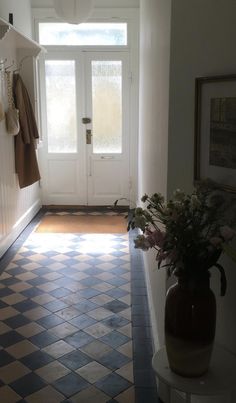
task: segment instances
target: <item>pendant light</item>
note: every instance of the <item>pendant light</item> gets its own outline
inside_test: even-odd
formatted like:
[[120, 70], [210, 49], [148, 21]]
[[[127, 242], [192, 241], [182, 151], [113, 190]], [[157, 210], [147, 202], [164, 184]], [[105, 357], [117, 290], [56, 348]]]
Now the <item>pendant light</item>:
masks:
[[73, 24], [78, 24], [86, 21], [89, 17], [93, 9], [94, 3], [93, 5], [93, 0], [54, 0], [54, 7], [57, 15], [64, 21]]

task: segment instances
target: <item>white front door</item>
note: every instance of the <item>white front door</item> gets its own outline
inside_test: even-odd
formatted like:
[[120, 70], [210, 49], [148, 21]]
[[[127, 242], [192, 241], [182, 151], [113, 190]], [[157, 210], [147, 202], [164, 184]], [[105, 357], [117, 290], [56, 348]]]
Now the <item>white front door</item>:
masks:
[[47, 205], [112, 205], [117, 198], [129, 198], [129, 103], [128, 52], [88, 52], [83, 51], [76, 54], [67, 52], [53, 53], [46, 57], [41, 69], [42, 96], [44, 100], [43, 117], [43, 132], [46, 133], [40, 153], [43, 195], [43, 203]]

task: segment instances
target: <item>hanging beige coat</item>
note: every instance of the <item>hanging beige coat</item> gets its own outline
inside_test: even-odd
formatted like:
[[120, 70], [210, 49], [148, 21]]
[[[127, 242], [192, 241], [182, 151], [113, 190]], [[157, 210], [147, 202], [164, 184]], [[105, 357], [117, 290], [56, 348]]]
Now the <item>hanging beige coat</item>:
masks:
[[20, 130], [17, 136], [15, 136], [15, 164], [16, 172], [18, 175], [20, 189], [26, 187], [38, 181], [40, 177], [35, 147], [36, 145], [36, 141], [39, 137], [37, 126], [33, 110], [27, 90], [19, 74], [14, 74], [13, 79], [13, 89], [15, 101], [15, 105], [19, 112]]

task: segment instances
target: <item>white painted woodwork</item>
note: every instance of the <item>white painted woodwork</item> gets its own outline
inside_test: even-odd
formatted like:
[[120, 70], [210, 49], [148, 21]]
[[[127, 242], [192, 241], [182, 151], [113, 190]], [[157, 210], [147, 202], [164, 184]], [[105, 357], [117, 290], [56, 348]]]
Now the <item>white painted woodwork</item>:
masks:
[[[129, 108], [125, 107], [125, 113], [127, 113], [129, 122], [129, 137], [128, 141], [129, 153], [129, 159], [128, 168], [120, 171], [125, 178], [128, 178], [126, 189], [121, 189], [122, 197], [127, 195], [132, 205], [137, 199], [138, 165], [138, 106], [139, 102], [138, 95], [139, 73], [139, 17], [138, 0], [132, 0], [124, 1], [120, 4], [119, 0], [110, 1], [106, 0], [103, 5], [101, 1], [96, 1], [95, 8], [91, 18], [92, 23], [98, 21], [107, 22], [127, 22], [128, 26], [128, 46], [116, 49], [117, 54], [121, 53], [125, 50], [129, 60], [128, 72], [127, 72], [129, 92], [124, 99], [124, 103], [129, 103]], [[42, 175], [42, 198], [44, 205], [56, 204], [69, 205], [67, 204], [80, 205], [87, 204], [88, 194], [88, 183], [91, 183], [91, 178], [87, 178], [87, 175], [92, 168], [93, 163], [85, 151], [85, 128], [81, 123], [81, 118], [86, 116], [85, 99], [84, 89], [85, 87], [85, 78], [82, 73], [82, 81], [77, 75], [77, 90], [82, 97], [84, 101], [78, 101], [78, 150], [80, 150], [80, 157], [77, 161], [74, 173], [79, 184], [75, 190], [69, 195], [70, 199], [66, 198], [62, 188], [56, 193], [50, 194], [49, 189], [48, 172], [48, 159], [46, 146], [47, 140], [46, 107], [45, 109], [45, 83], [43, 63], [40, 59], [41, 117], [41, 128], [43, 139], [42, 147], [39, 153], [40, 168]], [[103, 47], [89, 46], [85, 47], [77, 46], [69, 47], [45, 46], [47, 50], [46, 59], [61, 60], [66, 57], [70, 60], [77, 60], [77, 62], [83, 64], [80, 55], [81, 49], [89, 52], [106, 51], [104, 52], [113, 51], [114, 47]], [[34, 23], [35, 37], [39, 41], [39, 22], [58, 21], [53, 8], [47, 6], [45, 1], [32, 2], [32, 11]], [[50, 160], [60, 161], [63, 159], [60, 154], [51, 155]], [[95, 191], [96, 203], [102, 204], [100, 195]], [[114, 191], [112, 191], [108, 203], [109, 204], [114, 202]], [[86, 69], [85, 66], [81, 66], [83, 73]], [[81, 196], [83, 188], [85, 190], [83, 196]], [[60, 173], [56, 172], [59, 180]], [[118, 156], [116, 156], [116, 165], [118, 160]], [[94, 162], [99, 160], [94, 157]], [[128, 205], [128, 200], [123, 202]], [[71, 154], [69, 160], [73, 160]], [[87, 125], [88, 129], [93, 127]]]
[[[69, 153], [62, 153], [48, 152], [48, 138], [45, 75], [44, 60], [41, 61], [40, 73], [42, 104], [42, 121], [44, 137], [43, 146], [40, 150], [40, 164], [42, 171], [43, 205], [111, 205], [119, 198], [127, 198], [122, 203], [128, 205], [130, 180], [129, 167], [129, 135], [130, 81], [128, 77], [128, 52], [104, 51], [97, 52], [83, 51], [77, 49], [77, 53], [69, 50], [54, 51], [50, 50], [45, 56], [45, 60], [74, 60], [76, 65], [76, 74], [77, 124], [77, 151]], [[122, 61], [122, 109], [123, 113], [122, 132], [122, 153], [93, 153], [93, 146], [86, 144], [86, 129], [93, 129], [91, 70], [91, 62], [95, 61]], [[88, 117], [92, 119], [92, 124], [82, 125], [82, 117]]]
[[[122, 98], [122, 141], [122, 148], [121, 153], [94, 153], [92, 145], [87, 147], [87, 151], [88, 165], [87, 169], [88, 185], [88, 197], [87, 201], [89, 205], [112, 205], [117, 199], [122, 198], [127, 199], [120, 202], [120, 204], [127, 204], [130, 197], [129, 192], [129, 182], [130, 178], [129, 165], [129, 158], [130, 154], [129, 150], [130, 138], [129, 126], [130, 94], [130, 81], [128, 77], [129, 71], [129, 57], [128, 53], [122, 52], [87, 52], [86, 59], [87, 84], [86, 91], [86, 97], [87, 101], [86, 110], [88, 116], [92, 118], [91, 127], [93, 131], [92, 101], [91, 68], [92, 61], [120, 61], [122, 64], [122, 82], [121, 86]], [[104, 110], [104, 115], [100, 119], [108, 119]]]
[[[40, 191], [38, 183], [24, 189], [19, 188], [17, 175], [15, 174], [14, 151], [14, 138], [6, 132], [5, 119], [0, 122], [0, 258], [24, 228], [34, 216], [41, 206], [40, 197]], [[29, 85], [28, 90], [34, 105], [35, 97], [33, 93], [34, 89], [33, 58], [40, 52], [42, 48], [19, 32], [0, 18], [0, 56], [1, 60], [7, 59], [7, 65], [11, 64], [13, 60], [18, 63], [26, 56], [30, 56], [22, 66], [22, 77], [25, 78]], [[4, 93], [4, 81], [1, 82], [2, 90], [2, 94], [1, 98], [6, 111], [7, 105], [6, 90]]]
[[59, 194], [63, 195], [75, 193], [77, 179], [76, 170], [76, 161], [62, 160], [48, 160], [48, 184], [52, 194]]

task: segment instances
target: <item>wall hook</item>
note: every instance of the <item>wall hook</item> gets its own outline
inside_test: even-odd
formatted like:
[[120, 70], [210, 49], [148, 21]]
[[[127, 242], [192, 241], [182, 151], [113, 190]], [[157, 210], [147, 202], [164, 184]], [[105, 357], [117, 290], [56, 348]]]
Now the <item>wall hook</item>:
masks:
[[28, 56], [23, 57], [20, 62], [19, 65], [19, 67], [14, 70], [13, 69], [13, 73], [20, 72], [21, 69], [23, 64], [26, 59], [31, 58], [31, 56], [30, 55], [26, 55]]
[[5, 66], [5, 71], [6, 71], [12, 67], [12, 65], [13, 67], [15, 63], [14, 60], [13, 60], [11, 65], [10, 65], [6, 67]]
[[2, 61], [0, 61], [0, 70], [2, 70], [2, 66], [3, 68], [6, 62], [7, 62], [7, 58], [6, 58]]

